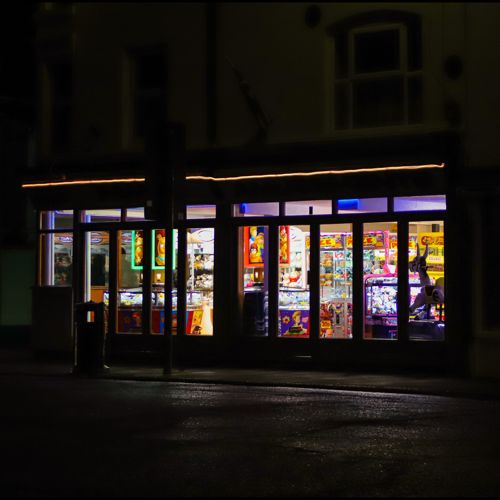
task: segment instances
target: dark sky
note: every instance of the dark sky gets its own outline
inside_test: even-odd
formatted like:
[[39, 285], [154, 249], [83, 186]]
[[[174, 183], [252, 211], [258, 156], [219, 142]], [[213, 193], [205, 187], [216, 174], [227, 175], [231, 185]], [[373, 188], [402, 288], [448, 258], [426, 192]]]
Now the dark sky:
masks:
[[7, 2], [3, 4], [0, 19], [0, 96], [30, 99], [34, 99], [35, 91], [34, 38], [35, 34], [33, 18], [37, 3], [19, 1], [17, 2]]

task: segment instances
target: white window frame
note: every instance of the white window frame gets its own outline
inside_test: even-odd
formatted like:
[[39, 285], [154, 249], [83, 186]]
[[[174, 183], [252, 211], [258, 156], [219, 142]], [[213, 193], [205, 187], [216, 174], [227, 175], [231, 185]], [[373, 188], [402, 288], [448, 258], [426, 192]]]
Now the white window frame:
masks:
[[[346, 77], [338, 78], [335, 72], [335, 55], [330, 59], [332, 63], [333, 84], [330, 88], [332, 93], [332, 127], [335, 132], [343, 130], [364, 130], [374, 128], [378, 129], [411, 125], [409, 121], [409, 94], [408, 83], [410, 78], [416, 76], [423, 78], [423, 71], [420, 69], [410, 71], [408, 68], [408, 35], [407, 28], [404, 24], [398, 23], [387, 23], [354, 28], [349, 30], [347, 47], [348, 53], [348, 65]], [[353, 86], [354, 82], [376, 80], [394, 77], [395, 76], [403, 76], [403, 120], [401, 124], [393, 125], [381, 125], [366, 127], [354, 127], [354, 103]], [[373, 33], [389, 30], [395, 30], [399, 31], [399, 35], [400, 45], [399, 49], [400, 65], [399, 69], [375, 72], [363, 73], [354, 73], [355, 61], [355, 36], [362, 33]], [[337, 84], [346, 84], [348, 89], [348, 117], [347, 128], [343, 129], [337, 128], [335, 113], [336, 100], [335, 96], [335, 92]]]

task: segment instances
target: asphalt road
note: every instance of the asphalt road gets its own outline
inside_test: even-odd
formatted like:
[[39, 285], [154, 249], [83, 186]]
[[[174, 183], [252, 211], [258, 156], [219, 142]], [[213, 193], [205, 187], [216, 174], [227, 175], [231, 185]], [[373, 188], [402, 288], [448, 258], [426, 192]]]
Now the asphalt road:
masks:
[[0, 447], [2, 458], [0, 470], [0, 496], [93, 496], [204, 496], [405, 496], [498, 496], [500, 492], [500, 402], [413, 395], [220, 385], [78, 379], [67, 377], [22, 376], [0, 376]]

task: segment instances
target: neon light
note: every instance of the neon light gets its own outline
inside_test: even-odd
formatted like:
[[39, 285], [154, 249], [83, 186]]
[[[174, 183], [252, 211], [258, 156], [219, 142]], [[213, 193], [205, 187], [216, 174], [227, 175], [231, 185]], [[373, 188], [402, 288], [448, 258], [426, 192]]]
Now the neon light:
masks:
[[78, 185], [101, 184], [122, 183], [145, 182], [145, 178], [125, 178], [121, 179], [100, 179], [84, 180], [62, 181], [35, 183], [22, 184], [22, 188], [48, 187], [60, 186], [71, 185]]
[[345, 210], [357, 210], [359, 207], [359, 199], [339, 199], [338, 202], [338, 209]]
[[[338, 175], [379, 172], [392, 171], [424, 170], [425, 169], [440, 169], [445, 167], [444, 162], [439, 165], [435, 164], [404, 166], [393, 166], [350, 169], [330, 170], [326, 170], [306, 172], [298, 172], [248, 175], [225, 177], [199, 176], [186, 176], [185, 180], [204, 180], [217, 182], [238, 181], [242, 180], [295, 177], [308, 177], [322, 175]], [[116, 183], [122, 183], [145, 182], [146, 178], [123, 178], [121, 179], [101, 179], [83, 180], [61, 181], [21, 184], [23, 188], [50, 187], [72, 185], [107, 184]]]
[[445, 164], [443, 163], [439, 165], [435, 164], [406, 166], [397, 166], [379, 167], [337, 170], [327, 170], [307, 172], [297, 172], [289, 173], [269, 174], [249, 175], [226, 177], [196, 176], [186, 176], [186, 180], [208, 180], [216, 182], [238, 181], [242, 180], [291, 177], [306, 177], [322, 175], [338, 175], [364, 173], [369, 173], [387, 171], [437, 169], [444, 168]]

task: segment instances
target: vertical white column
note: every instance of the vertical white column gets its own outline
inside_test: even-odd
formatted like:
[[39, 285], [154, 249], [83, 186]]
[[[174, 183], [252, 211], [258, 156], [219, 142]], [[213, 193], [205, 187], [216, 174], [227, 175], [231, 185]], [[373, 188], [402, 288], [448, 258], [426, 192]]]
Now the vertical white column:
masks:
[[[84, 302], [90, 301], [91, 297], [91, 232], [87, 230], [84, 234], [84, 249], [85, 277], [84, 284], [85, 282], [84, 297]], [[91, 222], [91, 216], [85, 213], [84, 220], [85, 224]]]

